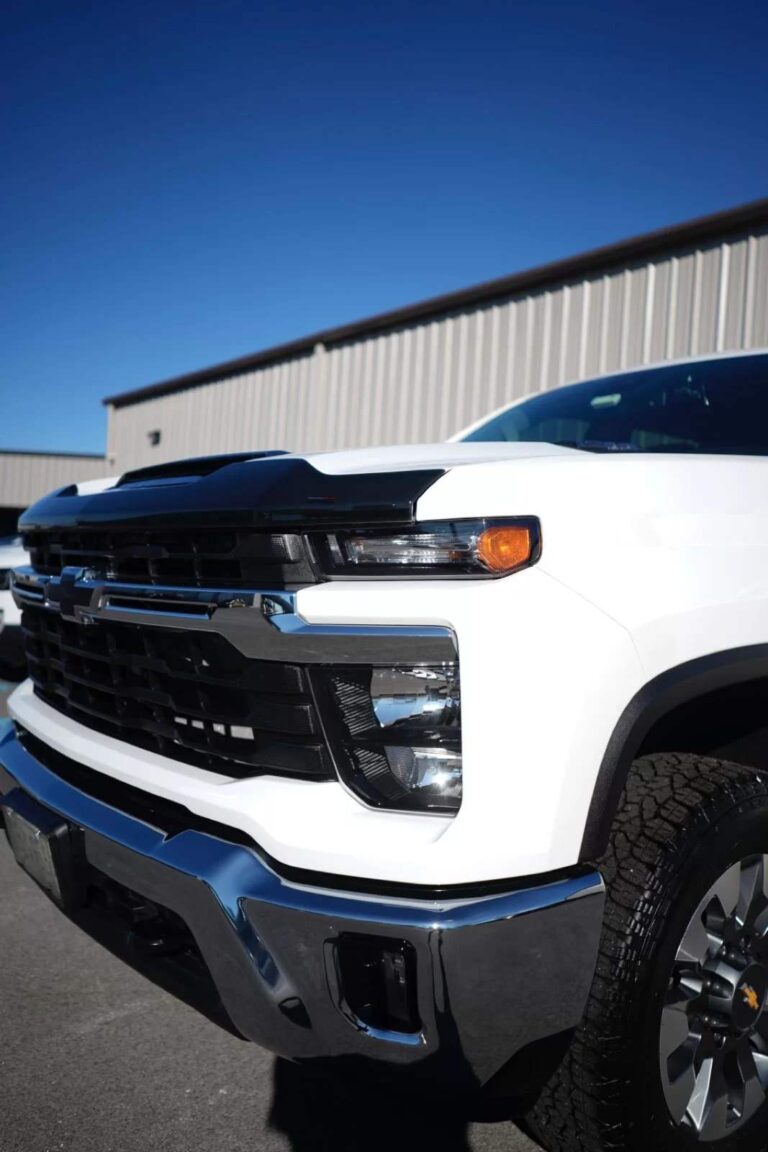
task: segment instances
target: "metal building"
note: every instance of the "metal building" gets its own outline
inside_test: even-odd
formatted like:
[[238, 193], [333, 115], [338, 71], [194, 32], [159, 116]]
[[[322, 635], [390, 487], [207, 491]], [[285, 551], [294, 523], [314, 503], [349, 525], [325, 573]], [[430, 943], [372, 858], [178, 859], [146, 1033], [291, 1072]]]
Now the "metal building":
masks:
[[111, 470], [120, 471], [189, 455], [279, 447], [303, 451], [398, 442], [442, 441], [484, 413], [522, 395], [605, 372], [689, 355], [768, 346], [768, 203], [766, 199], [371, 318], [107, 399], [109, 414], [108, 455]]
[[106, 474], [107, 468], [103, 455], [0, 450], [0, 537], [14, 534], [18, 517], [24, 509], [47, 493], [70, 483], [99, 478]]

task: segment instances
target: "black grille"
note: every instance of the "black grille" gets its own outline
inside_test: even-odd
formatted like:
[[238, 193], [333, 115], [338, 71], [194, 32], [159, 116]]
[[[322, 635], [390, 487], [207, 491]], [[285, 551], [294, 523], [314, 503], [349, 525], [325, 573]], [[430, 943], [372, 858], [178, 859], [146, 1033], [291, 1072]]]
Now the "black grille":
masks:
[[107, 528], [56, 529], [26, 532], [23, 537], [24, 547], [30, 552], [32, 565], [39, 574], [58, 575], [64, 567], [90, 568], [112, 580], [156, 585], [165, 584], [188, 587], [279, 587], [314, 582], [316, 578], [302, 535], [226, 528], [196, 531]]
[[333, 772], [310, 690], [307, 671], [303, 666], [248, 660], [219, 635], [109, 622], [88, 626], [68, 620], [42, 608], [25, 608], [21, 618], [29, 670], [38, 697], [80, 723], [131, 744], [226, 775], [243, 777], [270, 772], [319, 779], [331, 779]]

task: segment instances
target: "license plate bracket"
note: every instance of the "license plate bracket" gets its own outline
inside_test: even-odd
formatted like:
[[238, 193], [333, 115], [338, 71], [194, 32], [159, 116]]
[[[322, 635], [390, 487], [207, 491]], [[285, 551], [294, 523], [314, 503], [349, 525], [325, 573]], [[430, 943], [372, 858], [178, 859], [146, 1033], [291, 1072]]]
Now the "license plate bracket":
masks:
[[61, 908], [69, 912], [84, 901], [84, 852], [82, 831], [19, 789], [15, 789], [2, 798], [2, 810], [7, 837], [17, 862]]

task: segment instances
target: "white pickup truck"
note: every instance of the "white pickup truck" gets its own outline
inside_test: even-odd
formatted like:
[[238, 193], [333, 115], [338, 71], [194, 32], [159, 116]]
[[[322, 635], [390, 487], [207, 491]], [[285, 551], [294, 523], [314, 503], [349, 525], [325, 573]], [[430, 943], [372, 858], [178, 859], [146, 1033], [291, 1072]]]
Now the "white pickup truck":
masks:
[[311, 455], [258, 453], [180, 461], [53, 493], [23, 515], [20, 528], [31, 561], [14, 574], [30, 677], [10, 698], [11, 724], [0, 741], [0, 790], [5, 828], [18, 861], [82, 927], [242, 1035], [287, 1057], [503, 1093], [535, 1139], [551, 1151], [764, 1150], [768, 1128], [768, 353], [663, 365], [535, 395], [475, 426], [457, 442]]
[[14, 568], [28, 564], [28, 557], [18, 536], [0, 538], [0, 677], [15, 680], [23, 678], [25, 669], [24, 650], [21, 627], [21, 612], [11, 593], [11, 574]]

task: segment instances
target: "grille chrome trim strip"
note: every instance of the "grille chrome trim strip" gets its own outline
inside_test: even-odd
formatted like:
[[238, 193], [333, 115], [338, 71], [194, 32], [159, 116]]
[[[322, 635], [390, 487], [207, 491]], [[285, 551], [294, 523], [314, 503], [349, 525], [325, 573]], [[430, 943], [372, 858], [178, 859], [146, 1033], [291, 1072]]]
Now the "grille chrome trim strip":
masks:
[[387, 625], [311, 624], [298, 613], [295, 592], [260, 589], [216, 589], [128, 584], [106, 580], [89, 569], [65, 567], [60, 576], [41, 575], [29, 566], [14, 569], [10, 584], [17, 606], [43, 607], [84, 625], [96, 625], [101, 620], [219, 633], [247, 658], [287, 662], [316, 663], [440, 663], [457, 659], [456, 637], [450, 628], [437, 625]]

